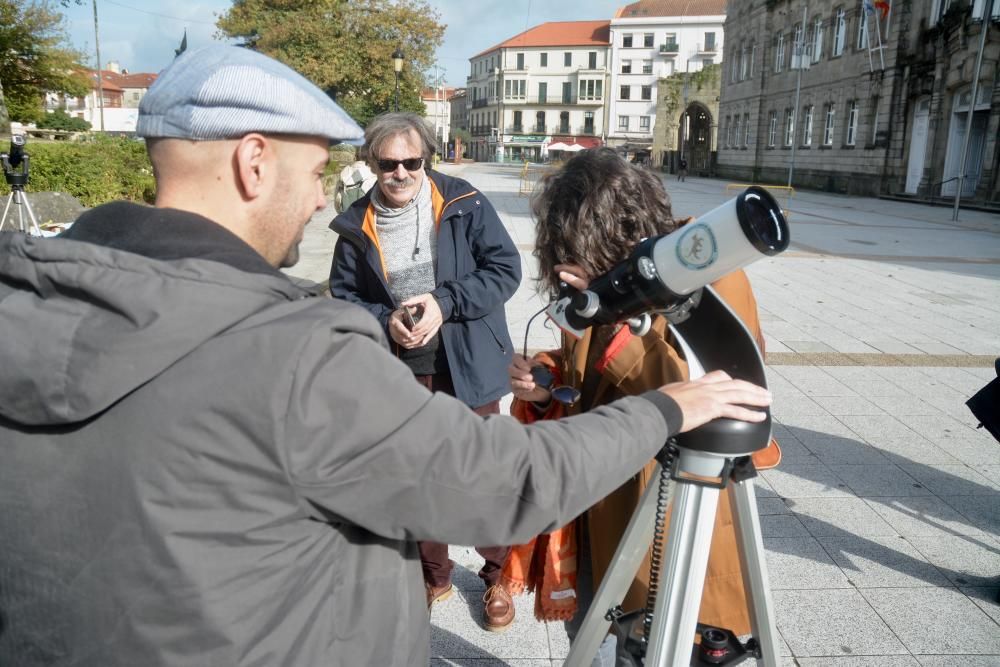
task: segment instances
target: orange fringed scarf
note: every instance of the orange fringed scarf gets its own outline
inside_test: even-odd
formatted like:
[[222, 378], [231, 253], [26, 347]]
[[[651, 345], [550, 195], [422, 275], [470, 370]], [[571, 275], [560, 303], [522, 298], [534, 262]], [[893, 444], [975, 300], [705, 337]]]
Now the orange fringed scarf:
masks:
[[[576, 577], [578, 552], [575, 523], [571, 523], [548, 534], [539, 535], [526, 544], [513, 546], [501, 573], [501, 584], [513, 595], [535, 592], [535, 618], [541, 621], [569, 621], [577, 611]], [[544, 415], [539, 415], [529, 403], [515, 399], [511, 408], [511, 414], [523, 423], [529, 424], [542, 419], [558, 419], [565, 415], [563, 406], [553, 401]], [[560, 382], [557, 368], [552, 368], [556, 383]]]

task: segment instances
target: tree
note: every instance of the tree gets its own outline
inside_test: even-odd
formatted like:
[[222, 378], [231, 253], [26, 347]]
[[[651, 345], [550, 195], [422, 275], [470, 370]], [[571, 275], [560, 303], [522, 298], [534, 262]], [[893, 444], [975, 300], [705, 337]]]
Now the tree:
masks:
[[87, 131], [91, 129], [91, 123], [83, 119], [70, 116], [63, 110], [56, 110], [51, 113], [44, 113], [42, 118], [37, 122], [37, 127], [41, 129], [67, 130], [70, 131]]
[[0, 0], [0, 131], [8, 132], [10, 119], [27, 121], [36, 120], [41, 112], [45, 93], [51, 91], [76, 96], [86, 95], [90, 88], [89, 81], [79, 65], [82, 56], [68, 47], [63, 15], [47, 0]]
[[393, 108], [395, 84], [391, 55], [398, 46], [403, 50], [406, 60], [399, 82], [399, 109], [423, 113], [424, 108], [419, 96], [425, 80], [424, 73], [433, 62], [435, 49], [441, 44], [445, 26], [439, 23], [439, 14], [423, 0], [234, 0], [233, 5], [217, 22], [220, 36], [242, 40], [245, 45], [272, 56], [294, 68], [321, 88], [335, 95], [337, 101], [358, 123], [365, 124], [375, 115]]

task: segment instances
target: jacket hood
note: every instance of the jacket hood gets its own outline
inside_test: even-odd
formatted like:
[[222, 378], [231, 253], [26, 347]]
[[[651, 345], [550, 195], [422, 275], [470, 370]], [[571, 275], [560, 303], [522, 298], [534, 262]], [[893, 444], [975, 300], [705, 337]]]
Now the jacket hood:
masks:
[[28, 426], [68, 425], [91, 418], [156, 376], [195, 348], [277, 301], [298, 299], [310, 294], [279, 275], [249, 273], [220, 262], [200, 259], [162, 261], [86, 242], [58, 238], [40, 239], [12, 233], [0, 235], [0, 394], [0, 417]]

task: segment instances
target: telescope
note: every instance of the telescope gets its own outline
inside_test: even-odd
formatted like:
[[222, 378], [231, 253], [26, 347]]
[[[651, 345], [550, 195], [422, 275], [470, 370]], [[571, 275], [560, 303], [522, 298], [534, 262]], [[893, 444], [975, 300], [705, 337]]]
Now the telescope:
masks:
[[[670, 439], [657, 457], [656, 471], [632, 517], [564, 663], [570, 667], [588, 666], [611, 625], [635, 663], [649, 667], [675, 667], [679, 665], [733, 665], [755, 658], [766, 667], [776, 667], [781, 660], [752, 479], [756, 474], [750, 454], [767, 446], [772, 432], [769, 410], [763, 421], [754, 423], [722, 418]], [[779, 205], [765, 189], [753, 185], [739, 195], [671, 233], [643, 240], [628, 257], [581, 290], [566, 287], [545, 312], [565, 331], [580, 338], [587, 327], [627, 322], [634, 335], [648, 333], [654, 312], [665, 315], [694, 377], [719, 368], [734, 377], [767, 387], [763, 359], [753, 337], [736, 314], [711, 290], [710, 283], [763, 257], [778, 255], [789, 246], [789, 228]], [[698, 617], [719, 494], [729, 494], [753, 636], [744, 643], [730, 630], [700, 625]], [[651, 553], [649, 591], [644, 609], [628, 611], [619, 606], [646, 554]], [[665, 516], [672, 506], [668, 528]], [[692, 645], [696, 633], [702, 643]]]
[[[4, 228], [8, 220], [8, 214], [11, 210], [11, 205], [15, 206], [18, 213], [19, 229], [22, 233], [27, 233], [41, 236], [41, 231], [24, 190], [29, 181], [29, 156], [24, 150], [27, 138], [23, 135], [12, 135], [9, 152], [0, 152], [0, 164], [2, 168], [5, 181], [11, 189], [0, 220], [0, 232]], [[24, 219], [27, 212], [27, 221]]]
[[762, 257], [775, 255], [788, 248], [789, 236], [787, 223], [777, 202], [764, 188], [752, 186], [737, 196], [690, 223], [668, 234], [643, 240], [628, 258], [591, 282], [586, 290], [580, 292], [568, 287], [547, 311], [548, 316], [566, 331], [579, 337], [584, 329], [593, 325], [627, 322], [637, 336], [647, 332], [651, 323], [649, 312], [659, 312], [680, 317], [694, 304], [689, 302], [696, 291], [715, 280]]

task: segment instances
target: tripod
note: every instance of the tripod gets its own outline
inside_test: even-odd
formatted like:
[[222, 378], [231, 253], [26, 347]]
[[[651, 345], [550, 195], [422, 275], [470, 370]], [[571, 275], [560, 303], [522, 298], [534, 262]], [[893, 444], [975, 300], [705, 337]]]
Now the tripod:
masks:
[[[659, 454], [657, 468], [667, 495], [648, 484], [570, 650], [565, 664], [571, 667], [589, 665], [614, 620], [618, 623], [625, 645], [641, 665], [661, 667], [688, 665], [729, 665], [756, 656], [767, 667], [776, 667], [779, 662], [775, 625], [752, 479], [756, 475], [749, 454], [766, 446], [770, 437], [770, 415], [764, 422], [753, 424], [721, 418], [675, 439]], [[765, 386], [763, 363], [752, 337], [734, 313], [708, 288], [704, 288], [700, 303], [685, 320], [672, 324], [692, 368], [725, 369], [730, 375]], [[750, 610], [753, 637], [745, 646], [730, 632], [697, 625], [719, 493], [725, 489], [732, 501], [740, 560]], [[663, 578], [653, 608], [625, 615], [619, 607], [651, 543], [654, 547], [654, 568], [658, 566]], [[673, 495], [673, 510], [666, 542], [667, 554], [662, 566], [657, 562], [655, 541], [669, 496]], [[696, 630], [702, 634], [702, 649], [693, 645]]]
[[[0, 163], [3, 169], [5, 179], [11, 190], [4, 208], [3, 214], [0, 218], [0, 232], [2, 232], [7, 222], [10, 209], [13, 203], [17, 208], [18, 216], [18, 228], [20, 232], [41, 236], [41, 231], [24, 189], [28, 182], [29, 176], [29, 156], [23, 152], [24, 138], [15, 136], [12, 140], [12, 149], [10, 153], [0, 153]], [[24, 211], [26, 211], [30, 228], [25, 224]], [[20, 172], [14, 170], [19, 166], [21, 167]]]

